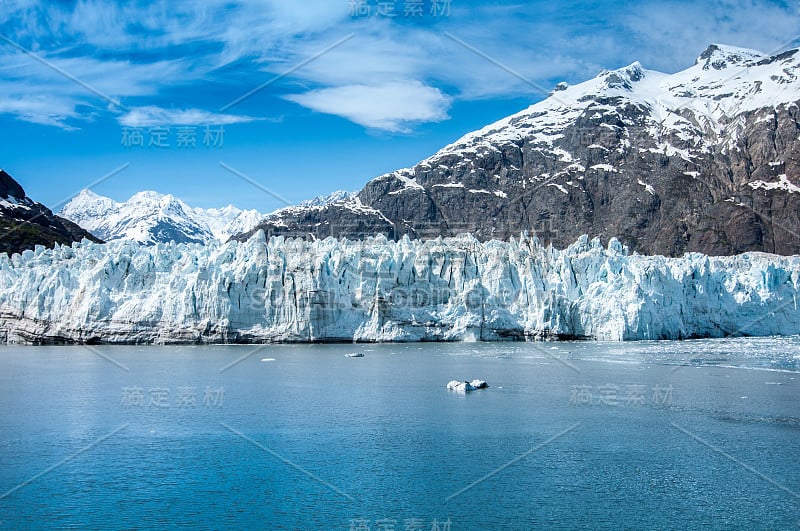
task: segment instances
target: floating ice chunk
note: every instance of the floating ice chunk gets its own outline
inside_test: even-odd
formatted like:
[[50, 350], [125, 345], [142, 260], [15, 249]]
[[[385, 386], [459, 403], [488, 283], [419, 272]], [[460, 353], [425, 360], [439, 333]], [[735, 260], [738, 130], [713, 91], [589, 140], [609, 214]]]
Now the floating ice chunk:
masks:
[[476, 389], [471, 383], [466, 381], [462, 382], [460, 381], [454, 380], [447, 383], [447, 389], [458, 392], [463, 393], [475, 390]]
[[479, 379], [475, 379], [470, 382], [468, 381], [460, 381], [456, 380], [450, 381], [447, 385], [447, 389], [450, 390], [462, 393], [472, 391], [479, 389], [483, 389], [488, 388], [488, 384], [484, 381]]

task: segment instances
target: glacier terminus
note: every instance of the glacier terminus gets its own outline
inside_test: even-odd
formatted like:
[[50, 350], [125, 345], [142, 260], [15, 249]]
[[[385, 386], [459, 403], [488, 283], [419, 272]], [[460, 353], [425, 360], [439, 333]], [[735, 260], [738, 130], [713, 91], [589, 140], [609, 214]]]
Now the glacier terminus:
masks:
[[245, 242], [198, 244], [161, 243], [147, 247], [123, 240], [100, 244], [87, 241], [49, 249], [42, 246], [12, 256], [0, 255], [0, 342], [16, 344], [81, 343], [202, 343], [456, 341], [545, 339], [648, 340], [800, 333], [800, 313], [795, 299], [800, 282], [800, 256], [786, 257], [756, 252], [727, 257], [712, 257], [692, 252], [676, 258], [632, 254], [614, 238], [605, 246], [584, 236], [564, 250], [542, 246], [537, 238], [524, 235], [506, 241], [482, 242], [468, 235], [424, 241], [403, 238], [395, 242], [380, 236], [360, 241], [331, 238], [313, 241], [265, 236], [261, 230]]

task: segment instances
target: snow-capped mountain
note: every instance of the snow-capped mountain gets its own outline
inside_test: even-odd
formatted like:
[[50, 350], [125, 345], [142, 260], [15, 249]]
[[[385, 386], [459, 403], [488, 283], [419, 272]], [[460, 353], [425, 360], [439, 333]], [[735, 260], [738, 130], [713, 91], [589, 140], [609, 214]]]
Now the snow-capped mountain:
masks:
[[336, 203], [353, 200], [359, 192], [353, 191], [338, 190], [330, 194], [318, 196], [312, 199], [300, 202], [297, 206], [302, 207], [314, 207], [325, 206]]
[[[327, 196], [320, 196], [314, 199], [303, 201], [297, 205], [281, 208], [265, 216], [247, 232], [243, 232], [247, 236], [237, 235], [232, 236], [240, 239], [246, 238], [265, 227], [269, 227], [269, 235], [278, 235], [287, 234], [315, 239], [334, 236], [358, 234], [365, 237], [375, 233], [375, 225], [382, 223], [388, 226], [392, 223], [381, 212], [362, 203], [357, 193], [339, 191]], [[344, 213], [341, 223], [337, 222], [340, 213]], [[324, 223], [314, 223], [319, 219], [325, 219]], [[327, 217], [333, 212], [332, 221]], [[303, 227], [309, 230], [303, 231]]]
[[191, 209], [195, 219], [202, 221], [209, 229], [215, 239], [223, 242], [228, 240], [230, 236], [246, 231], [250, 230], [254, 227], [263, 219], [265, 215], [255, 210], [242, 210], [232, 205], [229, 205], [223, 208], [212, 208], [208, 209], [196, 208]]
[[[635, 63], [571, 87], [561, 83], [546, 100], [461, 138], [412, 168], [398, 170], [371, 180], [356, 197], [328, 204], [285, 209], [258, 225], [269, 234], [360, 237], [381, 233], [395, 239], [405, 234], [424, 238], [470, 232], [482, 240], [508, 237], [524, 231], [534, 232], [543, 240], [564, 248], [584, 233], [606, 240], [616, 236], [633, 250], [650, 254], [679, 255], [689, 250], [723, 255], [755, 250], [785, 254], [800, 253], [800, 54], [797, 49], [770, 56], [756, 51], [711, 44], [690, 68], [674, 74], [659, 73]], [[253, 231], [239, 236], [245, 240]]]
[[95, 241], [100, 241], [75, 224], [52, 213], [48, 208], [28, 197], [20, 184], [4, 171], [0, 169], [0, 252], [16, 253], [42, 245], [50, 247], [57, 243], [67, 244], [86, 238]]
[[483, 243], [470, 236], [425, 241], [402, 239], [394, 243], [381, 236], [363, 241], [266, 238], [262, 231], [246, 242], [141, 246], [129, 241], [41, 248], [10, 258], [0, 254], [0, 343], [97, 342], [122, 343], [201, 343], [205, 342], [495, 340], [547, 337], [623, 340], [787, 334], [800, 334], [800, 308], [795, 302], [800, 283], [800, 256], [786, 257], [757, 253], [717, 258], [692, 253], [679, 258], [631, 255], [613, 238], [607, 248], [585, 237], [562, 251], [542, 246], [536, 238]]
[[193, 208], [173, 196], [150, 191], [139, 192], [126, 201], [121, 203], [87, 190], [83, 190], [62, 208], [60, 215], [76, 223], [105, 241], [131, 239], [143, 244], [151, 245], [156, 243], [174, 241], [178, 243], [207, 243], [218, 240], [225, 241], [232, 235], [250, 230], [262, 219], [263, 215], [254, 210], [241, 210], [231, 205], [217, 209]]
[[[232, 209], [198, 212], [172, 197], [144, 191], [122, 204], [86, 192], [68, 208], [73, 217], [113, 236], [128, 234], [153, 245], [143, 247], [130, 241], [37, 248], [9, 258], [0, 253], [0, 342], [153, 342], [380, 341], [518, 339], [546, 336], [616, 340], [799, 334], [800, 257], [751, 252], [723, 258], [688, 252], [679, 258], [630, 254], [627, 250], [672, 256], [699, 249], [709, 254], [729, 254], [758, 249], [800, 254], [800, 56], [797, 49], [772, 56], [712, 44], [688, 70], [671, 75], [650, 71], [635, 63], [575, 86], [560, 85], [548, 99], [462, 138], [412, 168], [395, 171], [372, 180], [355, 197], [345, 194], [275, 211], [259, 224], [268, 234], [309, 235], [308, 239], [267, 238], [259, 229], [223, 244], [216, 238], [240, 216]], [[403, 237], [464, 233], [476, 235], [421, 241]], [[18, 192], [4, 192], [7, 204], [25, 202]], [[539, 235], [500, 242], [526, 229]], [[178, 235], [192, 244], [161, 243]], [[364, 238], [358, 241], [319, 237], [328, 235]], [[365, 236], [383, 232], [392, 238]]]

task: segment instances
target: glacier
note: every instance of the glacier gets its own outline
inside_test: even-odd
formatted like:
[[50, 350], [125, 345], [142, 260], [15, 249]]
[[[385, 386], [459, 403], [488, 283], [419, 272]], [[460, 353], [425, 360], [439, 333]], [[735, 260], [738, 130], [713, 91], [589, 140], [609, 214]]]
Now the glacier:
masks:
[[244, 343], [354, 341], [455, 341], [587, 338], [609, 341], [790, 334], [800, 334], [800, 314], [796, 300], [800, 279], [800, 256], [781, 256], [752, 252], [726, 258], [689, 254], [676, 258], [631, 254], [614, 238], [605, 246], [584, 236], [564, 250], [541, 246], [538, 239], [525, 235], [505, 241], [481, 242], [468, 234], [446, 239], [390, 241], [380, 236], [361, 241], [329, 239], [312, 241], [265, 237], [262, 230], [246, 241], [206, 244], [159, 243], [150, 247], [124, 240], [101, 244], [85, 241], [68, 246], [41, 247], [10, 256], [0, 253], [0, 342], [15, 344], [77, 343]]

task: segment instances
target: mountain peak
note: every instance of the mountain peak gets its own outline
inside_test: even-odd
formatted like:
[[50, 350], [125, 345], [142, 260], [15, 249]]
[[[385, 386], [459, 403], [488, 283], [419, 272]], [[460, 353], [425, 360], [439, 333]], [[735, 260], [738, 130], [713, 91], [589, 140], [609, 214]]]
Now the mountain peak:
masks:
[[631, 84], [642, 80], [645, 76], [645, 70], [640, 63], [637, 61], [627, 66], [612, 71], [605, 70], [600, 73], [598, 77], [602, 78], [608, 88], [624, 88], [629, 90], [633, 89]]
[[[797, 254], [800, 244], [782, 234], [777, 220], [795, 231], [800, 178], [797, 106], [800, 102], [800, 52], [789, 51], [769, 57], [756, 51], [713, 43], [691, 67], [671, 74], [645, 69], [638, 63], [600, 73], [596, 77], [574, 85], [560, 84], [552, 95], [521, 111], [465, 135], [414, 166], [375, 177], [358, 193], [357, 201], [336, 203], [323, 208], [302, 205], [285, 209], [258, 225], [268, 235], [362, 238], [380, 232], [396, 239], [406, 235], [424, 239], [470, 232], [479, 240], [504, 239], [528, 230], [552, 245], [568, 245], [582, 234], [604, 238], [616, 237], [637, 252], [678, 256], [687, 251], [711, 254], [734, 254], [751, 250]], [[767, 220], [752, 215], [768, 193], [777, 197]]]
[[132, 239], [144, 244], [174, 241], [178, 243], [208, 243], [218, 240], [226, 241], [231, 234], [248, 230], [260, 220], [261, 214], [254, 211], [243, 211], [231, 205], [217, 209], [192, 208], [183, 201], [170, 194], [164, 194], [154, 191], [144, 191], [136, 193], [124, 202], [118, 203], [110, 198], [101, 196], [89, 190], [83, 190], [63, 207], [60, 214], [107, 241], [122, 239]]
[[155, 191], [147, 190], [145, 191], [138, 192], [129, 198], [129, 202], [153, 202], [158, 203], [163, 199], [168, 196]]
[[356, 196], [357, 192], [342, 190], [338, 190], [327, 195], [321, 195], [309, 200], [302, 201], [298, 206], [304, 207], [325, 206], [334, 203], [348, 200]]
[[9, 254], [21, 252], [39, 245], [50, 247], [57, 243], [68, 244], [86, 238], [96, 242], [100, 241], [77, 225], [63, 218], [53, 215], [52, 211], [40, 203], [34, 201], [27, 196], [22, 186], [5, 171], [0, 170], [0, 225], [4, 233], [0, 241], [0, 252]]
[[80, 191], [76, 197], [80, 198], [97, 199], [106, 199], [90, 189], [86, 188]]
[[718, 70], [724, 69], [730, 66], [747, 66], [749, 63], [763, 59], [767, 56], [759, 51], [720, 44], [710, 44], [702, 54], [695, 60], [695, 65], [702, 65], [703, 70], [707, 70], [711, 68]]
[[23, 200], [26, 196], [25, 192], [21, 185], [16, 181], [7, 173], [4, 170], [0, 170], [0, 199], [7, 198], [14, 198], [18, 200]]

